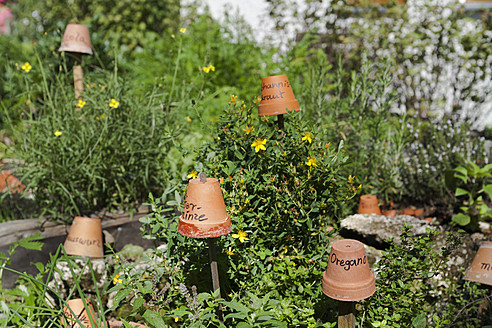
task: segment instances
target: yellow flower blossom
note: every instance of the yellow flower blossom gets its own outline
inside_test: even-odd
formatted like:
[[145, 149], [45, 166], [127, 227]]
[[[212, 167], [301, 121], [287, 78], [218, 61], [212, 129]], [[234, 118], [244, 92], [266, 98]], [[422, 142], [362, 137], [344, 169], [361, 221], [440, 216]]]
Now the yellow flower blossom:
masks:
[[177, 322], [178, 322], [179, 318], [180, 317], [173, 317], [174, 321]]
[[317, 159], [314, 157], [308, 157], [308, 161], [305, 164], [311, 168], [313, 167], [317, 167], [318, 166], [317, 163]]
[[187, 29], [185, 28], [180, 28], [180, 30], [179, 30], [181, 33], [185, 33]]
[[58, 137], [62, 135], [62, 132], [58, 130], [57, 129], [54, 133], [55, 136]]
[[349, 175], [348, 179], [349, 183], [352, 183], [354, 181], [355, 177], [356, 176]]
[[188, 180], [189, 179], [193, 178], [193, 179], [197, 178], [198, 171], [197, 173], [197, 171], [193, 171], [193, 172], [187, 175]]
[[325, 148], [329, 148], [331, 146], [331, 142], [329, 142], [325, 144]]
[[269, 122], [269, 116], [263, 116], [263, 118], [265, 122]]
[[242, 129], [242, 130], [246, 132], [247, 135], [251, 133], [254, 129], [254, 127], [250, 126], [252, 127], [246, 126], [246, 128]]
[[192, 121], [192, 119], [188, 116], [184, 119], [186, 119], [187, 123], [191, 123]]
[[230, 256], [235, 254], [231, 247], [230, 246], [226, 252], [226, 254]]
[[242, 243], [244, 243], [245, 240], [249, 240], [249, 238], [247, 238], [247, 233], [243, 231], [239, 230], [237, 234], [232, 234], [232, 237], [236, 239], [240, 239], [238, 240]]
[[205, 73], [209, 73], [211, 71], [215, 71], [215, 67], [212, 65], [207, 66], [209, 67], [204, 67], [203, 70]]
[[312, 139], [311, 139], [313, 135], [313, 134], [309, 132], [305, 132], [305, 134], [303, 138], [302, 137], [302, 141], [307, 140], [310, 144], [312, 141]]
[[86, 101], [79, 100], [77, 104], [77, 107], [82, 108], [85, 106], [86, 102]]
[[362, 186], [361, 184], [360, 184], [357, 189], [360, 190]]
[[113, 282], [115, 285], [119, 283], [122, 283], [122, 279], [118, 279], [120, 275], [118, 272], [118, 275], [117, 273], [113, 279]]
[[255, 148], [255, 152], [259, 152], [261, 150], [266, 150], [266, 147], [263, 145], [265, 145], [267, 140], [265, 139], [257, 138], [250, 146]]
[[114, 100], [116, 99], [111, 99], [111, 102], [109, 103], [109, 107], [114, 108], [115, 108], [115, 109], [119, 107], [119, 101]]
[[254, 103], [256, 104], [261, 101], [261, 98], [257, 96], [255, 96], [254, 99]]
[[29, 62], [25, 62], [21, 67], [21, 69], [25, 71], [26, 73], [30, 73], [29, 72], [32, 68], [32, 67]]
[[236, 105], [237, 96], [236, 96], [232, 94], [231, 94], [230, 98], [233, 105]]

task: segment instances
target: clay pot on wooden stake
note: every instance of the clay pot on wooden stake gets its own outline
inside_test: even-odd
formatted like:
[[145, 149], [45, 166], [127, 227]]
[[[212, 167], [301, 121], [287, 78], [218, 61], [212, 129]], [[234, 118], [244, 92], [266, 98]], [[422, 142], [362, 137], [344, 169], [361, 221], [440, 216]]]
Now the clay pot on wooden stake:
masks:
[[93, 55], [90, 39], [88, 27], [80, 24], [68, 24], [65, 31], [59, 51], [70, 53], [75, 57], [77, 63], [73, 68], [74, 81], [75, 95], [75, 99], [80, 99], [84, 89], [83, 82], [83, 72], [81, 64], [82, 61], [81, 54]]
[[358, 214], [374, 214], [381, 215], [381, 211], [378, 204], [378, 200], [376, 196], [374, 195], [362, 195], [360, 198], [360, 202], [358, 210]]
[[259, 116], [269, 116], [278, 115], [278, 126], [280, 130], [283, 130], [284, 120], [283, 114], [287, 114], [287, 110], [293, 110], [298, 111], [300, 110], [298, 101], [296, 100], [289, 82], [286, 75], [278, 75], [262, 78], [261, 96], [261, 101], [258, 108]]
[[351, 328], [355, 327], [355, 306], [354, 302], [370, 297], [375, 291], [375, 281], [373, 273], [370, 270], [363, 244], [357, 240], [345, 239], [333, 243], [331, 250], [327, 268], [323, 275], [322, 288], [323, 293], [328, 296], [339, 301], [339, 306], [338, 327], [343, 328]]
[[101, 223], [100, 219], [84, 217], [75, 217], [67, 237], [64, 244], [65, 251], [70, 255], [75, 255], [93, 258], [103, 258], [103, 244]]
[[201, 182], [200, 179], [191, 179], [189, 183], [182, 214], [179, 219], [178, 228], [178, 232], [183, 235], [194, 238], [212, 238], [221, 236], [230, 233], [232, 229], [231, 219], [227, 214], [222, 192], [221, 192], [219, 180], [214, 178], [206, 178], [206, 182]]
[[[63, 316], [61, 320], [63, 327], [68, 328], [97, 328], [95, 317], [95, 313], [89, 299], [85, 299], [86, 306], [84, 306], [84, 300], [80, 299], [73, 299], [66, 302], [67, 304], [63, 309]], [[82, 324], [80, 326], [79, 322]]]
[[483, 241], [482, 244], [473, 260], [471, 265], [468, 269], [465, 274], [464, 280], [469, 280], [492, 286], [492, 242], [488, 241]]

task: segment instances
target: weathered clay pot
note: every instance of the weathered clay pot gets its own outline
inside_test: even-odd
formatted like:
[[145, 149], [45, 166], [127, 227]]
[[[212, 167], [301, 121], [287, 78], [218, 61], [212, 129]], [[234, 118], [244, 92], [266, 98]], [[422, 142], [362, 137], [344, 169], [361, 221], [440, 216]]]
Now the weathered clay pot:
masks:
[[391, 217], [395, 217], [397, 213], [397, 210], [393, 209], [389, 210], [383, 210], [382, 213], [384, 216]]
[[227, 214], [222, 192], [221, 192], [219, 180], [214, 178], [207, 178], [205, 182], [201, 182], [200, 179], [190, 179], [182, 214], [179, 219], [178, 228], [178, 232], [183, 235], [194, 238], [211, 238], [221, 236], [230, 233], [232, 229], [231, 219]]
[[79, 24], [68, 24], [65, 31], [59, 51], [63, 51], [70, 52], [86, 54], [92, 55], [91, 43], [89, 34], [89, 30], [87, 26]]
[[67, 237], [64, 244], [65, 251], [70, 255], [75, 255], [94, 258], [103, 258], [103, 244], [101, 223], [100, 219], [84, 217], [75, 217]]
[[290, 84], [286, 75], [278, 75], [274, 76], [266, 77], [262, 79], [261, 96], [261, 101], [259, 105], [259, 116], [268, 116], [286, 114], [287, 110], [292, 110], [299, 111], [299, 104], [294, 95]]
[[376, 196], [374, 195], [362, 195], [360, 198], [360, 202], [358, 210], [358, 214], [374, 214], [381, 215], [381, 211], [378, 204], [378, 200]]
[[362, 243], [356, 240], [348, 239], [333, 242], [327, 268], [323, 275], [322, 290], [324, 294], [334, 299], [342, 301], [357, 301], [370, 297], [375, 291], [375, 281], [374, 276], [369, 267], [366, 254]]
[[488, 241], [483, 241], [481, 246], [478, 251], [471, 265], [466, 272], [464, 279], [473, 281], [478, 282], [483, 284], [492, 285], [492, 242]]
[[[63, 309], [63, 316], [61, 320], [63, 326], [67, 328], [97, 328], [95, 317], [95, 313], [89, 299], [85, 299], [87, 307], [84, 307], [84, 303], [82, 299], [73, 299], [66, 302], [67, 304]], [[77, 318], [82, 325], [82, 326], [77, 322]]]

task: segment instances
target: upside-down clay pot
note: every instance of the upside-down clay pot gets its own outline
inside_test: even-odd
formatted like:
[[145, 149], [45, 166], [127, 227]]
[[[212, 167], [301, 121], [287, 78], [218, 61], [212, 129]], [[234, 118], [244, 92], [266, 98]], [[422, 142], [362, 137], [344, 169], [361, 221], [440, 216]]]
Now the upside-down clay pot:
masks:
[[59, 51], [62, 51], [78, 53], [92, 55], [91, 43], [89, 34], [89, 30], [87, 26], [79, 24], [68, 24], [65, 31]]
[[358, 210], [358, 214], [374, 214], [381, 215], [381, 211], [378, 204], [378, 200], [376, 196], [374, 195], [362, 195], [360, 198], [360, 202]]
[[[61, 320], [63, 327], [68, 328], [97, 328], [95, 317], [95, 313], [89, 299], [85, 299], [87, 307], [84, 307], [84, 303], [82, 299], [73, 299], [66, 302], [67, 304], [63, 309], [63, 316]], [[82, 326], [76, 321], [79, 320]], [[92, 317], [92, 323], [90, 322]]]
[[220, 186], [219, 180], [214, 178], [206, 178], [206, 182], [201, 182], [200, 179], [191, 179], [189, 183], [182, 214], [179, 219], [178, 226], [178, 232], [183, 235], [194, 238], [209, 238], [218, 237], [230, 233], [232, 229], [231, 219], [226, 212], [226, 208]]
[[374, 276], [370, 269], [364, 247], [362, 243], [356, 240], [350, 239], [344, 239], [333, 243], [331, 250], [327, 268], [323, 275], [322, 290], [324, 294], [334, 299], [342, 301], [357, 301], [370, 297], [375, 291], [375, 281]]
[[262, 79], [261, 94], [261, 101], [259, 105], [259, 116], [269, 116], [286, 114], [288, 109], [298, 111], [300, 110], [298, 101], [296, 100], [289, 82], [286, 75], [277, 75], [275, 76], [266, 77]]
[[103, 245], [101, 221], [100, 219], [84, 217], [75, 217], [67, 237], [64, 244], [65, 251], [70, 255], [75, 255], [93, 258], [103, 258]]
[[464, 279], [473, 281], [488, 285], [492, 285], [492, 242], [488, 241], [483, 241], [481, 246], [478, 251], [471, 265], [467, 271], [466, 271]]

